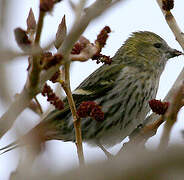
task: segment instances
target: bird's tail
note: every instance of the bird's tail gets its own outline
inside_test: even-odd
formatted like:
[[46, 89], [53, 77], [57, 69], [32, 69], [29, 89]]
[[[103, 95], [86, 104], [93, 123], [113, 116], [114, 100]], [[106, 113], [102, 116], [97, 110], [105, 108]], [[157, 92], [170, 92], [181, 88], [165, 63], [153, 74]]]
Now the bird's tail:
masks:
[[1, 155], [10, 151], [19, 147], [31, 144], [34, 142], [39, 142], [37, 141], [39, 137], [40, 138], [39, 134], [38, 133], [40, 129], [38, 125], [37, 126], [29, 131], [29, 132], [22, 136], [18, 138], [18, 139], [11, 143], [1, 148], [0, 149], [0, 155]]
[[73, 128], [69, 128], [64, 118], [68, 113], [69, 112], [69, 108], [67, 106], [62, 112], [60, 111], [54, 111], [49, 114], [46, 118], [42, 120], [42, 122], [32, 129], [26, 134], [21, 137], [17, 140], [6, 146], [2, 148], [0, 148], [0, 155], [1, 155], [14, 149], [18, 147], [27, 145], [35, 143], [37, 144], [37, 143], [41, 144], [41, 143], [46, 141], [56, 139], [54, 140], [72, 141], [71, 133]]
[[42, 137], [40, 133], [41, 130], [39, 125], [36, 126], [36, 127], [32, 129], [27, 133], [19, 138], [13, 142], [1, 148], [0, 149], [0, 155], [1, 155], [10, 151], [19, 147], [28, 145], [31, 144], [29, 145], [36, 143], [34, 144], [38, 143], [40, 144], [48, 139], [44, 138], [42, 138], [44, 137], [44, 133], [43, 132], [43, 137]]
[[1, 148], [0, 149], [0, 155], [1, 155], [10, 151], [19, 147], [29, 145], [30, 143], [30, 145], [35, 143], [39, 143], [40, 144], [46, 140], [42, 140], [39, 135], [38, 133], [37, 135], [38, 129], [39, 128], [34, 128], [31, 130], [26, 134], [19, 138], [13, 142]]
[[23, 145], [23, 144], [20, 143], [19, 140], [17, 140], [13, 142], [8, 145], [3, 147], [4, 148], [0, 148], [0, 155], [1, 155], [10, 151]]

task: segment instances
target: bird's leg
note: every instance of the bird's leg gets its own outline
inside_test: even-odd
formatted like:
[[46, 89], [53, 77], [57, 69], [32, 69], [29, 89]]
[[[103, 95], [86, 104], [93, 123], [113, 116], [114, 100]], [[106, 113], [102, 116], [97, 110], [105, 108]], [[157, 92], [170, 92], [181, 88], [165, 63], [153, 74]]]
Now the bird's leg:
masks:
[[98, 141], [97, 140], [96, 144], [104, 153], [108, 159], [112, 159], [114, 156], [104, 148], [102, 144]]

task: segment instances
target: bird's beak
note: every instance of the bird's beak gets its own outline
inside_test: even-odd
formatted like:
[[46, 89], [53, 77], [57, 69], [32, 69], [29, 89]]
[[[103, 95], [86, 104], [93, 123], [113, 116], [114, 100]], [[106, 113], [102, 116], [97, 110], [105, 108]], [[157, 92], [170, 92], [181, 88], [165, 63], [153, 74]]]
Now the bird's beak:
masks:
[[181, 52], [175, 49], [172, 49], [170, 52], [170, 54], [171, 58], [182, 55], [184, 55], [184, 53]]

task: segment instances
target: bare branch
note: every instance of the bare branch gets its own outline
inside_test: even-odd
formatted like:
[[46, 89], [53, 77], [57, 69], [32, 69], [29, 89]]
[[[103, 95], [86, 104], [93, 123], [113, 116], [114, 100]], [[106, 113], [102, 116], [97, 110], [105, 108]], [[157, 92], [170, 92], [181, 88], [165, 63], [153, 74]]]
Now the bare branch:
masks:
[[159, 6], [160, 7], [163, 14], [165, 18], [168, 25], [176, 38], [176, 39], [184, 51], [184, 36], [181, 30], [176, 21], [176, 20], [170, 11], [164, 11], [162, 7], [162, 0], [157, 0], [157, 2]]
[[[179, 43], [183, 50], [184, 50], [184, 36], [177, 23], [174, 17], [171, 13], [170, 11], [164, 11], [162, 8], [162, 0], [156, 0], [158, 4], [162, 11], [167, 23], [169, 26], [174, 35], [175, 35], [176, 39]], [[183, 68], [176, 80], [175, 82], [164, 99], [164, 101], [170, 101], [172, 98], [174, 94], [180, 85], [184, 78], [184, 68]], [[144, 127], [146, 124], [150, 124], [157, 120], [159, 117], [159, 116], [153, 113], [144, 120], [143, 125]]]
[[[0, 125], [3, 129], [5, 123], [7, 123], [5, 129], [1, 131], [1, 136], [10, 128], [14, 121], [21, 112], [26, 108], [29, 103], [28, 103], [34, 96], [40, 92], [44, 85], [46, 80], [50, 79], [55, 73], [58, 69], [61, 64], [59, 64], [55, 66], [40, 74], [40, 78], [38, 78], [39, 70], [39, 69], [35, 70], [31, 73], [33, 76], [30, 76], [30, 82], [28, 80], [25, 87], [29, 87], [29, 92], [24, 87], [24, 89], [20, 95], [19, 99], [14, 102], [13, 103], [5, 114], [1, 117], [0, 121]], [[96, 0], [91, 6], [85, 9], [85, 13], [81, 16], [80, 20], [75, 23], [74, 24], [70, 32], [64, 41], [62, 45], [58, 50], [58, 53], [62, 54], [64, 57], [64, 62], [70, 61], [69, 56], [69, 55], [74, 44], [79, 38], [82, 34], [90, 22], [99, 16], [112, 5], [110, 0]], [[37, 45], [40, 39], [40, 36], [43, 23], [43, 13], [39, 15], [42, 16], [39, 18], [40, 24], [40, 26], [38, 22], [36, 37], [35, 42]], [[33, 59], [34, 64], [37, 68], [38, 59], [37, 58]], [[34, 82], [34, 88], [32, 89], [29, 83]], [[34, 48], [33, 52], [37, 51]], [[20, 106], [19, 103], [23, 105]], [[36, 73], [34, 75], [32, 73]], [[40, 50], [39, 48], [38, 53]]]
[[170, 104], [169, 108], [165, 116], [164, 117], [166, 122], [165, 124], [163, 133], [161, 138], [160, 145], [160, 146], [158, 147], [163, 148], [167, 147], [169, 140], [171, 131], [173, 126], [176, 122], [177, 120], [177, 116], [179, 111], [183, 105], [183, 97], [184, 87], [184, 83], [182, 83], [182, 85], [178, 89], [173, 97], [173, 99]]
[[86, 0], [80, 0], [79, 4], [76, 6], [76, 17], [75, 17], [77, 21], [78, 18], [79, 20], [81, 16], [85, 5], [86, 4]]
[[25, 108], [29, 105], [30, 101], [33, 97], [33, 96], [29, 94], [29, 93], [26, 89], [25, 87], [22, 92], [10, 106], [9, 108], [3, 115], [0, 119], [0, 137], [2, 137], [9, 129], [12, 125], [13, 125], [14, 121]]
[[[71, 30], [64, 41], [62, 45], [58, 50], [58, 53], [63, 55], [63, 61], [69, 61], [69, 55], [74, 44], [79, 38], [82, 34], [90, 22], [99, 16], [104, 12], [110, 7], [112, 6], [111, 2], [113, 1], [109, 0], [96, 0], [92, 5], [84, 10], [85, 13], [81, 16], [80, 21], [75, 22], [71, 29]], [[44, 71], [41, 75], [40, 80], [41, 78], [41, 82], [40, 86], [42, 87], [44, 82], [52, 77], [53, 75], [58, 69], [60, 65], [59, 65], [50, 69], [46, 72], [44, 74]], [[120, 2], [124, 0], [122, 0], [117, 1]]]
[[156, 180], [170, 179], [171, 175], [175, 179], [183, 179], [184, 173], [184, 155], [183, 157], [184, 147], [176, 147], [174, 148], [170, 148], [166, 151], [139, 151], [127, 152], [122, 154], [116, 158], [107, 161], [96, 162], [87, 166], [71, 170], [68, 172], [58, 174], [54, 174], [49, 172], [45, 172], [42, 174], [38, 173], [35, 175], [23, 170], [19, 173], [16, 179], [25, 179], [25, 177], [29, 177], [32, 180], [42, 179], [47, 180], [79, 180], [83, 179], [92, 180], [103, 180], [101, 179], [110, 180], [114, 179], [117, 180], [153, 180], [158, 179]]

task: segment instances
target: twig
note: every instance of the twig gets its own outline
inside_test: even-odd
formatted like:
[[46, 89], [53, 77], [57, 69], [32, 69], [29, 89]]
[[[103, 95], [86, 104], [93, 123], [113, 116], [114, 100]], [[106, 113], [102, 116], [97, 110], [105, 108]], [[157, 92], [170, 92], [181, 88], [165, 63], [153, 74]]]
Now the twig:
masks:
[[123, 144], [123, 145], [117, 154], [118, 155], [123, 152], [134, 149], [136, 146], [136, 148], [140, 147], [140, 148], [144, 147], [144, 145], [149, 138], [155, 135], [157, 131], [160, 126], [164, 121], [164, 117], [162, 114], [157, 120], [150, 124], [148, 124], [142, 127], [136, 129], [129, 137], [129, 142]]
[[[37, 55], [33, 55], [32, 60], [32, 67], [29, 73], [30, 86], [34, 87], [34, 88], [38, 85], [39, 81], [39, 78], [41, 70], [39, 62], [39, 58], [41, 58], [36, 54]], [[34, 48], [39, 48], [39, 44], [43, 25], [43, 21], [45, 16], [45, 11], [44, 13], [41, 9], [39, 12], [38, 26], [37, 24], [37, 26], [35, 39], [34, 44]]]
[[[8, 130], [12, 125], [15, 120], [18, 116], [29, 104], [32, 98], [36, 96], [39, 92], [40, 91], [38, 85], [39, 81], [39, 75], [41, 70], [39, 66], [38, 56], [36, 55], [35, 54], [32, 58], [33, 63], [32, 66], [32, 67], [29, 73], [29, 77], [23, 89], [18, 98], [11, 104], [9, 108], [3, 115], [0, 119], [0, 128], [1, 126], [0, 133], [0, 137], [2, 137]], [[44, 14], [42, 13], [40, 13], [40, 15], [38, 24], [40, 24], [37, 28], [36, 34], [35, 45], [37, 45], [38, 46], [40, 38], [43, 21]]]
[[184, 147], [174, 147], [169, 149], [166, 151], [136, 151], [123, 154], [111, 160], [107, 161], [96, 162], [88, 165], [89, 166], [79, 168], [75, 168], [67, 172], [56, 174], [58, 173], [51, 173], [46, 171], [43, 173], [37, 173], [35, 174], [29, 171], [29, 172], [23, 169], [21, 170], [16, 179], [17, 180], [21, 179], [25, 179], [28, 177], [33, 180], [41, 179], [50, 180], [80, 180], [84, 179], [91, 180], [103, 180], [101, 179], [110, 180], [114, 179], [117, 180], [153, 180], [158, 179], [156, 180], [170, 179], [172, 174], [173, 179], [183, 179], [184, 173], [184, 155], [183, 157]]
[[9, 129], [12, 125], [13, 125], [14, 121], [25, 108], [29, 105], [30, 101], [33, 97], [28, 91], [25, 87], [23, 90], [13, 103], [11, 104], [9, 108], [3, 115], [0, 120], [0, 137], [2, 137]]
[[[92, 5], [87, 8], [84, 9], [84, 14], [81, 16], [80, 21], [75, 22], [71, 29], [71, 30], [67, 36], [62, 44], [63, 45], [59, 48], [57, 53], [62, 54], [63, 56], [63, 60], [62, 62], [70, 61], [69, 55], [74, 44], [79, 38], [82, 34], [90, 22], [102, 14], [106, 10], [110, 7], [112, 6], [111, 1], [112, 0], [96, 0]], [[41, 80], [40, 87], [42, 87], [45, 81], [51, 78], [58, 69], [60, 65], [57, 65], [57, 66], [50, 68], [47, 72], [43, 72], [40, 77], [40, 82]], [[121, 0], [117, 2], [124, 1], [122, 0]]]
[[[1, 0], [0, 11], [0, 52], [1, 50], [4, 54], [4, 47], [3, 47], [5, 43], [4, 39], [6, 31], [10, 29], [8, 29], [8, 25], [9, 21], [8, 22], [8, 17], [11, 16], [11, 12], [10, 11], [9, 6], [11, 6], [11, 3], [6, 1], [7, 0]], [[0, 67], [0, 75], [1, 73], [0, 80], [0, 88], [1, 86], [0, 93], [0, 99], [3, 101], [0, 101], [6, 104], [10, 103], [11, 101], [8, 82], [7, 80], [8, 78], [8, 73], [6, 71], [6, 64], [1, 64], [1, 62], [3, 58], [3, 60], [5, 59], [1, 56], [0, 62], [1, 66]], [[5, 61], [6, 63], [6, 58]]]
[[83, 9], [86, 3], [86, 0], [80, 0], [80, 1], [75, 10], [76, 17], [75, 17], [77, 22], [78, 19], [79, 21], [82, 14], [83, 10]]
[[[3, 115], [0, 119], [0, 127], [3, 129], [5, 126], [5, 129], [1, 131], [0, 136], [1, 137], [11, 126], [19, 114], [26, 108], [29, 103], [29, 102], [34, 96], [40, 92], [44, 85], [46, 80], [50, 79], [56, 72], [61, 64], [59, 64], [54, 67], [51, 68], [44, 72], [40, 75], [39, 84], [34, 84], [36, 85], [34, 89], [31, 88], [30, 83], [31, 82], [27, 81], [24, 89], [20, 95], [20, 98], [24, 98], [17, 101], [13, 102], [7, 112], [3, 114]], [[73, 25], [72, 29], [68, 35], [60, 48], [59, 47], [58, 53], [62, 54], [64, 57], [64, 62], [69, 61], [69, 55], [74, 44], [78, 39], [84, 31], [89, 23], [93, 20], [99, 16], [112, 5], [110, 0], [96, 0], [91, 6], [86, 9], [85, 8], [85, 13], [81, 16], [80, 21], [79, 21]], [[32, 51], [35, 52], [41, 52], [40, 49], [38, 50], [33, 49]], [[20, 101], [23, 104], [20, 108], [19, 106]], [[38, 77], [37, 74], [34, 78]], [[25, 97], [29, 97], [26, 100]], [[28, 88], [29, 86], [29, 92], [27, 88]], [[7, 124], [6, 126], [3, 124]]]
[[30, 49], [26, 52], [17, 52], [10, 48], [6, 49], [1, 49], [0, 52], [1, 56], [0, 63], [6, 62], [6, 63], [11, 61], [15, 59], [14, 58], [26, 56], [36, 55], [46, 51], [50, 49], [53, 45], [55, 41], [56, 40], [51, 40], [46, 46], [41, 49], [42, 48], [34, 48]]
[[96, 0], [92, 5], [84, 10], [85, 13], [81, 16], [80, 21], [76, 21], [71, 29], [70, 33], [68, 35], [64, 41], [62, 45], [58, 50], [58, 53], [60, 53], [65, 56], [64, 57], [66, 61], [69, 61], [68, 57], [74, 44], [79, 38], [82, 34], [90, 22], [95, 19], [95, 18], [99, 16], [110, 6], [111, 2], [111, 0]]
[[[71, 30], [66, 38], [62, 44], [62, 46], [58, 49], [58, 53], [63, 55], [63, 62], [68, 61], [70, 61], [69, 55], [74, 44], [79, 38], [82, 34], [90, 22], [99, 16], [109, 8], [113, 6], [115, 3], [110, 3], [113, 1], [109, 0], [96, 0], [93, 4], [88, 7], [84, 9], [84, 12], [80, 19], [80, 21], [75, 21], [73, 26], [72, 26]], [[60, 65], [54, 67], [49, 69], [47, 72], [43, 73], [42, 74], [40, 78], [41, 82], [40, 86], [42, 87], [44, 82], [52, 77], [54, 74], [58, 69]], [[118, 0], [116, 3], [119, 2], [124, 1], [126, 0]]]
[[183, 96], [184, 86], [184, 82], [177, 91], [171, 102], [168, 110], [164, 118], [165, 118], [166, 121], [164, 129], [160, 142], [159, 148], [163, 148], [167, 147], [169, 140], [171, 131], [173, 126], [176, 122], [177, 120], [177, 116], [179, 111], [183, 105]]
[[40, 114], [43, 114], [43, 111], [41, 105], [38, 100], [36, 96], [35, 95], [34, 99], [40, 112]]
[[80, 43], [84, 45], [84, 47], [82, 50], [81, 49], [79, 54], [74, 53], [74, 54], [71, 53], [69, 57], [70, 57], [71, 61], [79, 61], [83, 62], [86, 61], [91, 58], [96, 54], [101, 51], [99, 47], [94, 43], [92, 45], [92, 42], [91, 44], [89, 40], [82, 36], [79, 39], [79, 45]]
[[[170, 28], [176, 38], [176, 39], [184, 51], [184, 36], [176, 21], [174, 17], [169, 10], [169, 14], [170, 18], [166, 18], [166, 14], [167, 14], [162, 8], [162, 0], [156, 0], [166, 20], [166, 21]], [[184, 78], [184, 68], [183, 68], [176, 80], [172, 87], [171, 88], [166, 96], [165, 95], [164, 101], [170, 101], [172, 98], [174, 93], [179, 86], [180, 86], [181, 82]], [[158, 120], [158, 115], [157, 115], [153, 113], [144, 120], [143, 125], [144, 126], [148, 124], [153, 123], [157, 118]]]
[[167, 23], [174, 35], [176, 39], [184, 51], [184, 36], [181, 30], [176, 21], [176, 20], [170, 11], [164, 11], [162, 8], [162, 0], [157, 0], [157, 2], [165, 18]]
[[43, 25], [43, 21], [45, 16], [45, 12], [44, 12], [40, 10], [39, 13], [38, 23], [37, 26], [36, 35], [34, 43], [37, 44], [39, 44], [42, 30], [43, 28], [42, 29]]
[[75, 132], [76, 142], [77, 152], [79, 160], [79, 164], [82, 165], [84, 165], [84, 157], [82, 143], [81, 124], [80, 126], [81, 122], [81, 121], [77, 114], [77, 112], [74, 100], [73, 99], [73, 98], [70, 86], [70, 62], [69, 62], [64, 65], [65, 79], [65, 81], [63, 82], [61, 82], [61, 84], [67, 96], [68, 102], [72, 113], [74, 126]]

